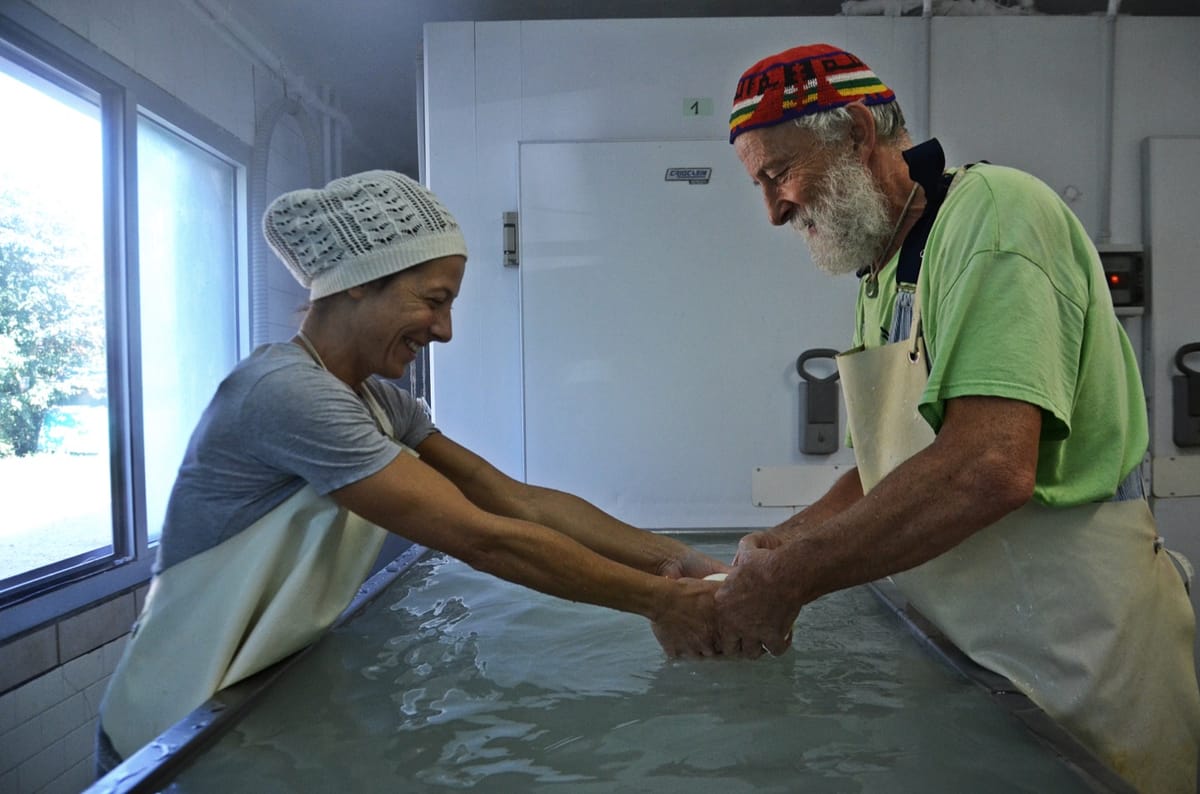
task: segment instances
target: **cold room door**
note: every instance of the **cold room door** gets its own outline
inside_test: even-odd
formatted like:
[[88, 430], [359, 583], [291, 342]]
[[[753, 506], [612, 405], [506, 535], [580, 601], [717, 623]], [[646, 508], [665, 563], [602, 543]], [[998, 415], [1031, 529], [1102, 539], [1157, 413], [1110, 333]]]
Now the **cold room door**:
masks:
[[576, 493], [626, 521], [646, 528], [751, 527], [772, 525], [788, 515], [751, 504], [751, 472], [755, 466], [852, 462], [848, 449], [816, 457], [799, 452], [799, 382], [794, 362], [803, 350], [818, 347], [846, 349], [853, 333], [855, 277], [831, 277], [814, 269], [802, 239], [788, 228], [770, 227], [758, 192], [726, 141], [620, 142], [523, 143], [520, 148], [520, 251], [526, 480]]

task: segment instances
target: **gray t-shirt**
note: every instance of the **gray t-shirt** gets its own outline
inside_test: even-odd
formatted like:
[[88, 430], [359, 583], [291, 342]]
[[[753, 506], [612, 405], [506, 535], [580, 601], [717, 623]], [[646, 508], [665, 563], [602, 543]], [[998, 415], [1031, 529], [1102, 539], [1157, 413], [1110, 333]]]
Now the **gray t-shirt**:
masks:
[[367, 406], [354, 390], [315, 363], [308, 353], [293, 343], [260, 346], [222, 381], [193, 433], [169, 500], [155, 570], [160, 571], [216, 546], [245, 529], [308, 484], [323, 495], [379, 472], [402, 451], [397, 441], [413, 449], [436, 430], [422, 403], [388, 381], [372, 377], [366, 383], [393, 425], [395, 440], [384, 435]]

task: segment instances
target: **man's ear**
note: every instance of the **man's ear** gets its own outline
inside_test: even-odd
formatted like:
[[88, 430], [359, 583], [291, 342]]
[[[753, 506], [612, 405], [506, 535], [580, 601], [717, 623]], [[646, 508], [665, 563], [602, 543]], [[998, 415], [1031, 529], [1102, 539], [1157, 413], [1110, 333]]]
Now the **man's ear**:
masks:
[[852, 121], [850, 136], [856, 151], [864, 163], [869, 159], [875, 148], [877, 143], [874, 117], [866, 106], [864, 101], [860, 99], [846, 106], [846, 110], [850, 113]]

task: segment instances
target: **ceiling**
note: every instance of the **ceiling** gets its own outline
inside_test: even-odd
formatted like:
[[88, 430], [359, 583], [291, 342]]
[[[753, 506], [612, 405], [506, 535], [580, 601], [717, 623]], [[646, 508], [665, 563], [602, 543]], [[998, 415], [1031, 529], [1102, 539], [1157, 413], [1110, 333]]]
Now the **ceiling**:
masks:
[[[218, 0], [224, 12], [281, 58], [289, 71], [302, 77], [308, 85], [332, 87], [336, 102], [351, 120], [353, 139], [372, 154], [374, 161], [363, 167], [387, 167], [416, 175], [416, 65], [425, 22], [548, 19], [804, 16], [829, 16], [843, 13], [843, 0], [340, 0]], [[1015, 7], [1032, 8], [1034, 14], [1106, 14], [1111, 0], [932, 0], [935, 12], [1013, 12]], [[1118, 11], [1121, 15], [1200, 16], [1200, 4], [1194, 0], [1119, 0]], [[867, 6], [915, 9], [908, 13], [920, 14], [921, 0], [852, 0], [860, 14]]]

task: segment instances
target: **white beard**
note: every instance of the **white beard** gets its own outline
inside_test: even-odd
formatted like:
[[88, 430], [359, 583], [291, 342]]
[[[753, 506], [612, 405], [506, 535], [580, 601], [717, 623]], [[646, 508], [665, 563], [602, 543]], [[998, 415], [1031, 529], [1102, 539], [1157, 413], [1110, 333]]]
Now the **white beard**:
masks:
[[[892, 230], [888, 201], [866, 168], [848, 151], [836, 159], [827, 171], [816, 201], [803, 212], [792, 217], [791, 225], [807, 241], [813, 261], [819, 269], [834, 275], [849, 273], [870, 265], [882, 254]], [[815, 233], [809, 234], [809, 227], [815, 228]]]

